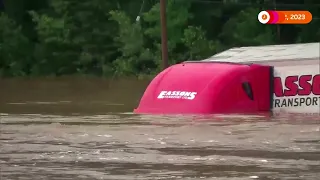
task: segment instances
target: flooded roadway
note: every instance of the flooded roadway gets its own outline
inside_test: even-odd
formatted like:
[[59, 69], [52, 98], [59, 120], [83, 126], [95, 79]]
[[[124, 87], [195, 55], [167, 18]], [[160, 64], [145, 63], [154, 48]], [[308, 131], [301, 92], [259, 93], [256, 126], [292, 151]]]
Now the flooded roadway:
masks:
[[58, 80], [0, 80], [0, 180], [23, 179], [29, 180], [46, 179], [58, 179], [86, 180], [103, 179], [125, 180], [138, 179], [204, 179], [239, 180], [259, 179], [268, 180], [318, 180], [320, 176], [320, 128], [319, 119], [312, 119], [306, 116], [268, 118], [264, 117], [185, 117], [177, 116], [173, 117], [137, 115], [130, 113], [136, 105], [147, 82], [123, 81], [113, 81], [88, 79]]

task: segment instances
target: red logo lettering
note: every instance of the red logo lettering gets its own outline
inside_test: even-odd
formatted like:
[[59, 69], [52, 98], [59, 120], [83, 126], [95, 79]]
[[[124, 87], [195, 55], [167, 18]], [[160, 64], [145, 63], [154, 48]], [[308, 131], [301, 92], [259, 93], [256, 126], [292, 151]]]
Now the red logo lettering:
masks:
[[313, 79], [312, 91], [314, 95], [320, 95], [320, 74], [316, 75], [315, 75]]
[[289, 76], [285, 78], [284, 85], [286, 89], [285, 90], [282, 84], [283, 81], [282, 81], [281, 77], [275, 77], [274, 80], [274, 93], [276, 97], [291, 96], [297, 96], [295, 95], [303, 96], [307, 96], [311, 94], [311, 93], [315, 95], [320, 95], [320, 74], [314, 76], [310, 75], [294, 76]]
[[285, 81], [285, 87], [289, 90], [284, 90], [284, 95], [287, 96], [296, 96], [298, 92], [298, 85], [296, 83], [298, 80], [298, 76], [288, 76]]
[[298, 90], [298, 95], [302, 96], [306, 95], [310, 95], [312, 91], [312, 86], [309, 81], [313, 80], [312, 79], [312, 75], [303, 75], [305, 76], [300, 76], [299, 80], [299, 84], [301, 88], [301, 89]]
[[274, 80], [274, 92], [277, 97], [283, 97], [284, 93], [283, 95], [283, 90], [282, 81], [280, 77], [275, 77]]

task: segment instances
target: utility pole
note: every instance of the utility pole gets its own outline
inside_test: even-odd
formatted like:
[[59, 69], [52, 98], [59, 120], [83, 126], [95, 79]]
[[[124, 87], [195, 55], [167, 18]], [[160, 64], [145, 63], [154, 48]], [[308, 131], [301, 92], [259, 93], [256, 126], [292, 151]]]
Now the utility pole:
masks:
[[[278, 43], [281, 44], [281, 34], [280, 25], [278, 24], [276, 25], [277, 33]], [[275, 10], [276, 12], [277, 6], [276, 8], [277, 4], [276, 6], [276, 0], [273, 0], [274, 11]]]
[[167, 68], [169, 66], [168, 63], [168, 55], [167, 38], [167, 33], [166, 16], [166, 0], [160, 0], [160, 9], [161, 27], [161, 41], [162, 53], [162, 57], [163, 69]]

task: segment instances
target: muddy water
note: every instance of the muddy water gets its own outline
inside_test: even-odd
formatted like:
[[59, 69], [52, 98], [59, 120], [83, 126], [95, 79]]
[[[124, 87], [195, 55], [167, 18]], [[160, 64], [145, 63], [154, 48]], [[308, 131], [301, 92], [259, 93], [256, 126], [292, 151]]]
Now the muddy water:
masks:
[[288, 117], [284, 116], [278, 117], [211, 117], [151, 116], [135, 115], [130, 113], [137, 104], [147, 82], [128, 80], [118, 80], [74, 79], [8, 80], [0, 80], [0, 180], [33, 179], [72, 179], [79, 180], [112, 179], [116, 180], [145, 179], [223, 179], [230, 180], [267, 179], [291, 180], [295, 179], [318, 180], [320, 176], [320, 128], [319, 119], [303, 116]]

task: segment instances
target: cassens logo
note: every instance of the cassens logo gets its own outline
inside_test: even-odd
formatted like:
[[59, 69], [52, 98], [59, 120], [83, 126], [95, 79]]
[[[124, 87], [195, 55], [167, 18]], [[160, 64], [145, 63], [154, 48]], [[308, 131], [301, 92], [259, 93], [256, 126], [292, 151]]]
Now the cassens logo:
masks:
[[274, 82], [275, 86], [274, 93], [276, 97], [280, 97], [301, 96], [307, 96], [312, 94], [316, 95], [320, 95], [320, 74], [318, 74], [314, 76], [312, 75], [292, 76], [290, 76], [286, 77], [284, 83], [285, 88], [284, 89], [281, 77], [276, 77], [274, 78]]
[[185, 99], [192, 100], [196, 97], [197, 93], [197, 92], [178, 91], [161, 91], [158, 96], [157, 98], [160, 99]]

